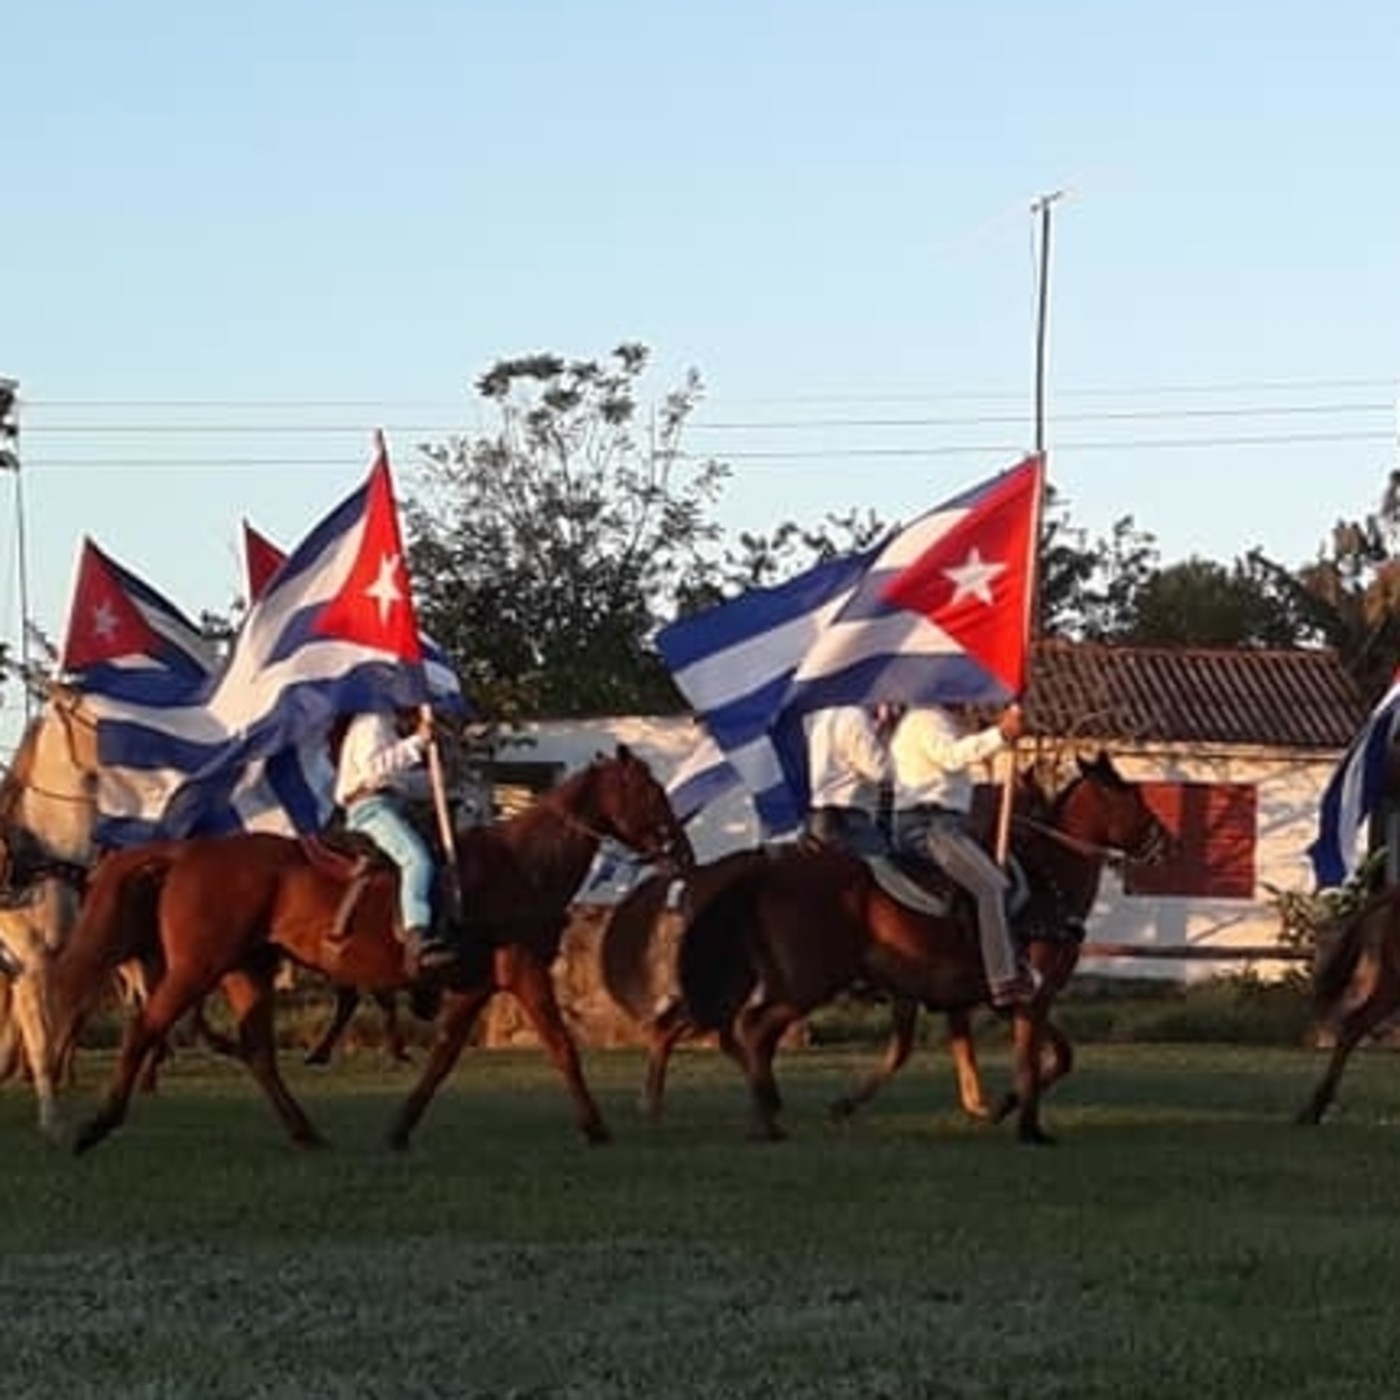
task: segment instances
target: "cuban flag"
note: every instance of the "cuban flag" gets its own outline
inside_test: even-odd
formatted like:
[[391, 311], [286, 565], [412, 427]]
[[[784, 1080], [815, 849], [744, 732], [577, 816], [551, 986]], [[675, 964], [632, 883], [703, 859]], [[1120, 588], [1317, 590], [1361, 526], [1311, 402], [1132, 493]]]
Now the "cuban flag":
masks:
[[98, 728], [100, 840], [118, 846], [151, 839], [258, 829], [308, 829], [323, 824], [333, 783], [325, 739], [336, 717], [377, 705], [416, 706], [430, 695], [402, 545], [387, 456], [382, 445], [367, 481], [324, 518], [269, 578], [250, 607], [224, 667], [191, 694], [150, 700], [104, 694], [91, 696]]
[[1400, 670], [1390, 688], [1376, 705], [1363, 728], [1354, 738], [1325, 789], [1319, 810], [1318, 835], [1308, 851], [1318, 888], [1339, 887], [1355, 874], [1362, 862], [1360, 835], [1385, 793], [1389, 751], [1400, 729]]
[[[472, 709], [462, 690], [460, 680], [445, 652], [430, 637], [422, 636], [423, 664], [431, 702], [437, 708], [453, 714], [466, 715]], [[246, 585], [250, 603], [259, 599], [269, 586], [286, 559], [286, 553], [244, 519], [243, 528]]]
[[1012, 699], [1024, 689], [1045, 461], [1038, 454], [944, 503], [868, 551], [829, 560], [775, 588], [756, 590], [662, 629], [657, 644], [675, 680], [739, 779], [751, 794], [767, 834], [778, 837], [801, 825], [810, 796], [803, 720], [819, 708], [884, 700], [918, 703], [993, 703]]
[[165, 597], [101, 550], [90, 538], [85, 538], [80, 552], [67, 631], [60, 658], [61, 668], [72, 676], [80, 689], [147, 700], [189, 694], [205, 682], [218, 663], [217, 644]]

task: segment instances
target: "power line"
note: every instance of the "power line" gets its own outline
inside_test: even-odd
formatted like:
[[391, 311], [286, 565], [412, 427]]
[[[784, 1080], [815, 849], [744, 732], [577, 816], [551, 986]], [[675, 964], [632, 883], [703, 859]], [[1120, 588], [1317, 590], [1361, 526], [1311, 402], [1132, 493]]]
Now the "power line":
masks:
[[[188, 399], [24, 398], [25, 409], [113, 409], [122, 411], [136, 409], [343, 410], [361, 413], [373, 410], [461, 409], [464, 403], [476, 406], [477, 400], [341, 399], [291, 398]], [[1347, 389], [1395, 389], [1398, 376], [1219, 381], [1210, 383], [1121, 386], [1074, 386], [1055, 388], [1056, 399], [1088, 397], [1146, 397], [1172, 395], [1209, 395], [1235, 393], [1306, 393]], [[1023, 400], [1024, 390], [999, 390], [876, 392], [871, 394], [826, 392], [772, 396], [715, 395], [706, 402], [735, 403], [853, 403]]]
[[[235, 436], [364, 436], [362, 424], [333, 424], [209, 422], [193, 424], [162, 422], [121, 423], [35, 424], [27, 433], [46, 437], [93, 436], [201, 436], [213, 434]], [[1394, 414], [1395, 401], [1354, 401], [1316, 404], [1247, 405], [1201, 408], [1151, 408], [1057, 413], [1055, 423], [1100, 423], [1243, 418], [1318, 417], [1357, 414]], [[942, 417], [824, 417], [804, 419], [696, 420], [687, 426], [689, 431], [794, 431], [860, 428], [942, 428], [1021, 425], [1026, 421], [1024, 414], [976, 414]], [[470, 432], [459, 424], [386, 424], [383, 431], [407, 437], [452, 437]]]
[[[1172, 450], [1308, 445], [1348, 442], [1394, 442], [1391, 432], [1357, 430], [1332, 432], [1090, 440], [1052, 443], [1050, 452]], [[288, 470], [346, 467], [344, 457], [318, 458], [257, 457], [107, 458], [42, 458], [36, 456], [29, 469], [114, 471], [151, 470], [186, 472], [202, 469], [230, 469], [275, 468]], [[1008, 441], [987, 443], [875, 447], [819, 447], [802, 449], [738, 450], [722, 454], [723, 461], [766, 461], [869, 458], [924, 458], [996, 453], [1015, 453], [1025, 450], [1024, 442]], [[681, 457], [695, 461], [715, 454], [682, 452]]]

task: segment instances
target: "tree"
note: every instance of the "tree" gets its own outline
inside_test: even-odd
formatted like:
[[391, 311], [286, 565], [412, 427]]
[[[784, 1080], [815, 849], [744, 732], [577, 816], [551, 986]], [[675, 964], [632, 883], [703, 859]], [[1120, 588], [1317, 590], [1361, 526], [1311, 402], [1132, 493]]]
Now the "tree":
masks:
[[1169, 647], [1262, 648], [1292, 648], [1300, 643], [1300, 621], [1251, 556], [1236, 560], [1231, 567], [1195, 556], [1155, 571], [1136, 590], [1129, 604], [1129, 614], [1119, 639], [1130, 645]]
[[1087, 532], [1071, 522], [1067, 502], [1050, 486], [1043, 514], [1039, 557], [1038, 606], [1039, 630], [1045, 634], [1090, 641], [1105, 642], [1119, 640], [1130, 626], [1134, 597], [1155, 572], [1158, 556], [1154, 536], [1138, 528], [1130, 515], [1115, 522], [1108, 535], [1090, 541]]
[[720, 533], [707, 516], [728, 470], [713, 459], [692, 460], [681, 448], [685, 427], [703, 392], [695, 370], [665, 397], [649, 424], [637, 424], [639, 391], [650, 353], [640, 344], [622, 344], [601, 362], [541, 354], [499, 361], [477, 380], [476, 390], [498, 417], [494, 431], [423, 446], [425, 488], [406, 503], [404, 515], [424, 627], [457, 663], [468, 692], [491, 718], [668, 711], [683, 707], [651, 642], [659, 622], [706, 589], [711, 574], [706, 552]]
[[1307, 619], [1322, 642], [1334, 647], [1368, 699], [1375, 699], [1388, 687], [1400, 658], [1400, 561], [1395, 557], [1400, 540], [1400, 470], [1390, 470], [1378, 507], [1358, 520], [1340, 520], [1334, 525], [1328, 548], [1319, 551], [1318, 558], [1291, 574], [1269, 560], [1260, 561], [1289, 593], [1294, 607]]

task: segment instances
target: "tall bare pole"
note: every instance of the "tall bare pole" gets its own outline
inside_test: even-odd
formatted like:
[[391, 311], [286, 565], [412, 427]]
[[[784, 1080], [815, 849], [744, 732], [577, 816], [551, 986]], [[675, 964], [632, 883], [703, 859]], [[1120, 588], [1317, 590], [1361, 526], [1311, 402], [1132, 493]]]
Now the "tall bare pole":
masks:
[[15, 479], [15, 530], [20, 617], [19, 622], [19, 665], [24, 717], [27, 725], [32, 716], [30, 664], [30, 623], [26, 529], [19, 438], [19, 381], [0, 376], [0, 471], [13, 471]]
[[1039, 244], [1035, 346], [1034, 421], [1034, 447], [1037, 454], [1043, 453], [1045, 444], [1045, 396], [1046, 348], [1048, 325], [1048, 308], [1052, 207], [1065, 194], [1062, 190], [1043, 195], [1032, 203], [1032, 212], [1038, 216], [1039, 230]]
[[[1038, 223], [1039, 243], [1037, 266], [1033, 417], [1034, 452], [1041, 460], [1041, 483], [1034, 506], [1031, 523], [1031, 550], [1037, 551], [1040, 535], [1044, 488], [1046, 351], [1048, 330], [1049, 282], [1052, 207], [1065, 193], [1061, 190], [1046, 194], [1034, 200], [1030, 208]], [[1005, 864], [1009, 850], [1014, 785], [1017, 768], [1016, 747], [1013, 743], [1002, 787], [995, 838], [995, 854], [999, 863]], [[1027, 595], [1026, 637], [1028, 646], [1033, 644], [1037, 611], [1038, 569], [1033, 569]]]

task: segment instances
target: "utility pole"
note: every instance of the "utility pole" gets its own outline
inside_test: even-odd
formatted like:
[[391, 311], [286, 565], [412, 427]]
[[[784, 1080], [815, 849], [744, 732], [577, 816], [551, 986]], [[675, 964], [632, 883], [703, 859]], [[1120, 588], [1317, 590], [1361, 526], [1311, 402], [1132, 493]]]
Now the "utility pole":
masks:
[[26, 726], [32, 717], [32, 699], [30, 687], [29, 609], [27, 554], [20, 448], [19, 397], [19, 383], [16, 379], [0, 376], [0, 471], [13, 472], [15, 485], [15, 530], [19, 599], [19, 663], [24, 715]]
[[1048, 300], [1051, 240], [1051, 216], [1053, 205], [1065, 195], [1062, 189], [1041, 196], [1031, 203], [1031, 211], [1039, 220], [1039, 249], [1037, 287], [1037, 307], [1035, 341], [1034, 398], [1034, 449], [1039, 454], [1044, 452], [1045, 440], [1045, 397], [1046, 345], [1048, 326]]

